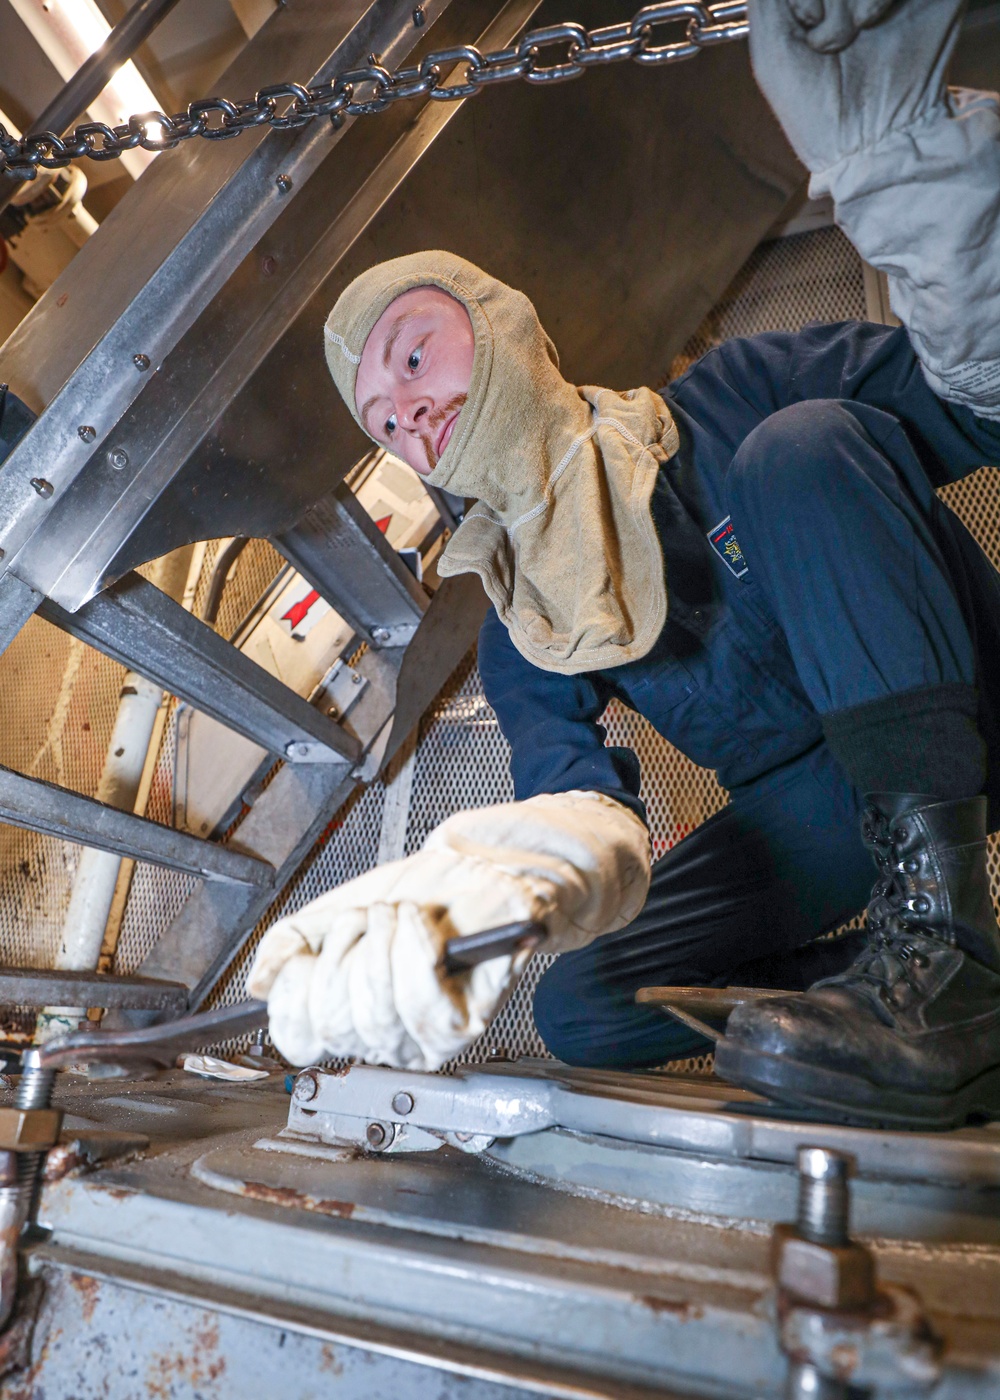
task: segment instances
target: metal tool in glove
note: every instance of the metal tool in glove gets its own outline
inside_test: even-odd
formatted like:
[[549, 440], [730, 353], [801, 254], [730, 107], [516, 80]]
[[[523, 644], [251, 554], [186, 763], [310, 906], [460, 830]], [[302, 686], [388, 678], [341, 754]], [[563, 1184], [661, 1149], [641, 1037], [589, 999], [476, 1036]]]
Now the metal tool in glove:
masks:
[[[267, 1007], [264, 1001], [244, 1001], [239, 1004], [196, 1013], [172, 1021], [135, 1029], [74, 1032], [52, 1040], [28, 1053], [35, 1069], [50, 1071], [76, 1064], [171, 1068], [180, 1053], [242, 1036], [267, 1025]], [[547, 934], [543, 924], [525, 920], [488, 929], [474, 934], [452, 938], [446, 943], [442, 961], [443, 970], [450, 976], [499, 956], [509, 956], [526, 949], [539, 947]]]

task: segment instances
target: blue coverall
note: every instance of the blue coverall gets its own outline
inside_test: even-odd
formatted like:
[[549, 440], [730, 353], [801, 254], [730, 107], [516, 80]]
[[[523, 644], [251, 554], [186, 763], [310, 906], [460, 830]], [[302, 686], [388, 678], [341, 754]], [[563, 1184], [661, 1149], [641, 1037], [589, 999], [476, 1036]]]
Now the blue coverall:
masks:
[[733, 340], [712, 351], [663, 392], [680, 431], [680, 451], [661, 469], [652, 504], [665, 559], [670, 614], [655, 648], [639, 662], [574, 677], [546, 672], [520, 656], [494, 611], [483, 624], [478, 655], [485, 693], [511, 746], [516, 798], [580, 789], [602, 791], [644, 815], [635, 754], [607, 746], [599, 718], [612, 696], [639, 713], [687, 757], [716, 771], [732, 802], [656, 863], [647, 907], [629, 927], [555, 960], [535, 993], [535, 1023], [553, 1054], [571, 1063], [601, 1066], [652, 1066], [705, 1046], [693, 1033], [633, 1001], [638, 986], [726, 984], [741, 966], [762, 958], [777, 959], [856, 915], [867, 902], [875, 874], [858, 832], [861, 800], [824, 741], [822, 717], [886, 696], [951, 682], [979, 684], [980, 721], [990, 754], [1000, 756], [1000, 683], [988, 666], [1000, 641], [1000, 579], [959, 522], [935, 497], [935, 488], [1000, 460], [1000, 427], [939, 399], [926, 385], [905, 330], [844, 322]]

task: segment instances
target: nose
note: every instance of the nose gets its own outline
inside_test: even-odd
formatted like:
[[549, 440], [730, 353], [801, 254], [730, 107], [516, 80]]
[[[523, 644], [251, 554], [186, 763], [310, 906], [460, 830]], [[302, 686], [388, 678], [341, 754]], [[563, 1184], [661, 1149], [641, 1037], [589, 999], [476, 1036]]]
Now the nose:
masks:
[[408, 398], [404, 397], [397, 399], [398, 424], [404, 430], [411, 433], [418, 433], [426, 428], [425, 420], [429, 414], [433, 401], [425, 395], [415, 395]]

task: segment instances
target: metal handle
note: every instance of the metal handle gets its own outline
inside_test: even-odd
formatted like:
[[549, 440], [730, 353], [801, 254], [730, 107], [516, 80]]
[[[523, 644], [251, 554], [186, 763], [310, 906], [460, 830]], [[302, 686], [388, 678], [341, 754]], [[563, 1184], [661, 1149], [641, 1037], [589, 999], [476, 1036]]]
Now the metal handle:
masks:
[[547, 935], [544, 925], [536, 921], [520, 921], [483, 930], [477, 933], [453, 938], [447, 942], [442, 962], [445, 972], [451, 974], [474, 966], [497, 957], [512, 954], [526, 948], [535, 949], [543, 943]]
[[[263, 1001], [250, 1001], [186, 1016], [173, 1021], [136, 1029], [71, 1033], [48, 1042], [35, 1051], [39, 1068], [54, 1069], [77, 1063], [153, 1064], [170, 1067], [178, 1052], [233, 1038], [267, 1025], [267, 1006]], [[444, 970], [450, 974], [488, 960], [539, 946], [547, 935], [543, 924], [523, 920], [447, 941], [443, 961]]]

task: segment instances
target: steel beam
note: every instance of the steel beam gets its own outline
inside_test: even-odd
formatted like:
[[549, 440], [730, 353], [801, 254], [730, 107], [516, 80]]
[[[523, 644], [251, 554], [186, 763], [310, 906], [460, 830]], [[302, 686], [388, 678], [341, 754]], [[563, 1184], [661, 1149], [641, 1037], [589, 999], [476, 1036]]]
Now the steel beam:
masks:
[[0, 577], [0, 655], [4, 652], [28, 620], [37, 610], [42, 600], [42, 595], [12, 574], [8, 573]]
[[403, 646], [412, 638], [429, 602], [427, 594], [400, 559], [349, 488], [343, 485], [310, 508], [297, 526], [272, 540], [275, 546], [312, 585], [369, 643], [378, 646]]
[[[297, 130], [256, 129], [231, 142], [193, 141], [157, 160], [0, 351], [0, 373], [41, 416], [5, 463], [0, 482], [0, 541], [6, 569], [43, 524], [49, 543], [21, 558], [17, 573], [73, 610], [104, 584], [106, 566], [129, 531], [148, 511], [194, 446], [330, 269], [329, 251], [323, 246], [307, 268], [269, 254], [243, 262], [281, 215], [301, 223], [302, 209], [294, 209], [303, 187], [334, 146], [353, 133], [354, 120], [338, 131], [319, 121]], [[423, 0], [417, 21], [412, 0], [300, 0], [275, 14], [219, 81], [219, 90], [241, 98], [281, 77], [312, 84], [368, 62], [371, 51], [392, 68], [428, 37], [450, 0]], [[339, 235], [351, 241], [423, 152], [419, 142], [388, 186], [380, 179], [362, 221]], [[198, 320], [211, 347], [206, 356], [192, 358], [188, 344], [168, 366], [167, 360]], [[88, 484], [67, 513], [59, 510], [73, 482], [86, 471]], [[390, 146], [410, 122], [410, 112], [383, 127]], [[431, 102], [434, 132], [451, 119]], [[294, 296], [286, 281], [290, 273], [309, 282]], [[72, 579], [61, 577], [82, 549], [86, 553]], [[227, 310], [209, 306], [228, 282]], [[529, 16], [534, 0], [512, 0], [512, 8]], [[132, 404], [149, 396], [154, 408]], [[31, 480], [48, 483], [42, 496]]]
[[47, 598], [40, 607], [40, 616], [116, 660], [270, 751], [293, 762], [322, 763], [356, 759], [361, 749], [357, 740], [162, 592], [135, 573], [130, 575], [73, 614]]
[[172, 1019], [183, 1014], [187, 1000], [187, 988], [181, 984], [138, 977], [126, 977], [86, 972], [31, 969], [1, 969], [0, 974], [0, 1005], [31, 1007], [64, 1006], [89, 1006], [105, 1008], [140, 1008], [164, 1013]]
[[[466, 576], [443, 581], [408, 648], [367, 652], [357, 667], [370, 683], [350, 714], [352, 724], [366, 748], [362, 776], [369, 781], [389, 761], [474, 640], [487, 602], [476, 577]], [[274, 893], [263, 890], [222, 891], [206, 881], [195, 889], [139, 969], [146, 976], [181, 981], [192, 988], [191, 1007], [202, 1004], [274, 901]], [[276, 867], [275, 887], [280, 890], [325, 833], [332, 817], [358, 783], [355, 772], [346, 764], [341, 768], [333, 765], [282, 767], [238, 829], [241, 847]]]
[[58, 786], [0, 767], [0, 821], [75, 843], [174, 869], [206, 880], [271, 891], [274, 871], [265, 861], [167, 827]]

